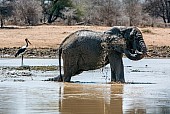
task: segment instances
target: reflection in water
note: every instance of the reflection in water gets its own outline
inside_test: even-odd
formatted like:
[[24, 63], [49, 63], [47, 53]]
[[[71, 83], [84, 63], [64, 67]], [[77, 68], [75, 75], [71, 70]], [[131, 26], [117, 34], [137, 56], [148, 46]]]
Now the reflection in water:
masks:
[[162, 88], [155, 88], [156, 84], [150, 85], [145, 84], [143, 85], [139, 84], [135, 85], [119, 84], [99, 84], [101, 85], [93, 84], [84, 85], [82, 84], [74, 84], [66, 83], [68, 84], [64, 84], [61, 94], [61, 100], [59, 110], [62, 114], [82, 114], [80, 113], [89, 114], [123, 114], [121, 113], [130, 114], [144, 114], [148, 113], [155, 114], [169, 114], [170, 112], [170, 97], [168, 93], [166, 91], [161, 93]]
[[78, 114], [82, 113], [91, 114], [121, 114], [123, 113], [122, 104], [122, 99], [123, 85], [88, 85], [70, 84], [66, 84], [63, 89], [63, 95], [60, 107], [60, 110], [62, 114], [67, 114], [65, 113], [72, 114]]
[[[0, 82], [0, 114], [32, 114], [36, 113], [51, 114], [99, 114], [143, 114], [147, 113], [156, 114], [170, 114], [170, 90], [169, 88], [162, 90], [166, 87], [162, 87], [157, 84], [148, 84], [144, 85], [140, 84], [97, 84], [65, 83], [48, 82], [32, 81], [25, 82]], [[160, 86], [159, 88], [155, 88], [155, 86]]]

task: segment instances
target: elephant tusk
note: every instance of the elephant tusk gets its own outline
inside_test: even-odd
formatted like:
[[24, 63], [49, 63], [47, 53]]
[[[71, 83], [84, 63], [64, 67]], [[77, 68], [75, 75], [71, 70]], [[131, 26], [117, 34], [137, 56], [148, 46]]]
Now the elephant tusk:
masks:
[[133, 54], [131, 53], [132, 58], [133, 57], [136, 57], [138, 55], [142, 55], [144, 53], [137, 51], [139, 50], [135, 50], [135, 53]]
[[136, 54], [131, 54], [132, 57], [136, 57], [138, 55]]
[[144, 53], [137, 50], [135, 50], [135, 53], [138, 54], [142, 55]]

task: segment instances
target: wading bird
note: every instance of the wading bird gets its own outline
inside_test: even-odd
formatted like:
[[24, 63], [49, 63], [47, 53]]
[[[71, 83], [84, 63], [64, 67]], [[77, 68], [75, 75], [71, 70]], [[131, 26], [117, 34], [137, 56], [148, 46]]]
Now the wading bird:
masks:
[[19, 54], [20, 55], [22, 56], [21, 66], [23, 66], [23, 56], [26, 51], [26, 50], [28, 46], [28, 44], [31, 44], [27, 38], [24, 40], [26, 41], [26, 45], [22, 46], [17, 52], [15, 55], [16, 58]]

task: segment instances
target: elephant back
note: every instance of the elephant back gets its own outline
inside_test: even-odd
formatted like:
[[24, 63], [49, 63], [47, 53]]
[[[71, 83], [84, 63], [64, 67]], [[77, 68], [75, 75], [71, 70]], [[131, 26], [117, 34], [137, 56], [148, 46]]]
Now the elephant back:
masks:
[[64, 39], [60, 45], [60, 49], [61, 48], [68, 46], [72, 44], [78, 40], [83, 37], [88, 38], [95, 38], [95, 37], [100, 35], [103, 33], [93, 31], [91, 30], [79, 30], [71, 34]]

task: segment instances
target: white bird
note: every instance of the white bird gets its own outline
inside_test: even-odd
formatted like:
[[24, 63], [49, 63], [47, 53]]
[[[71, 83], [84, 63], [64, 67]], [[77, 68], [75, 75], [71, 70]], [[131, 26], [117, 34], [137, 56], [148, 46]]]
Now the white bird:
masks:
[[16, 58], [19, 54], [20, 56], [21, 54], [22, 58], [21, 66], [23, 66], [23, 56], [26, 51], [26, 50], [28, 46], [28, 44], [31, 44], [27, 38], [24, 40], [26, 41], [26, 45], [22, 46], [17, 52], [15, 55]]

